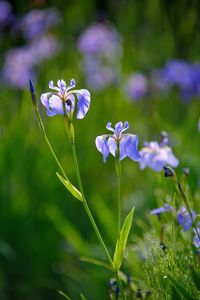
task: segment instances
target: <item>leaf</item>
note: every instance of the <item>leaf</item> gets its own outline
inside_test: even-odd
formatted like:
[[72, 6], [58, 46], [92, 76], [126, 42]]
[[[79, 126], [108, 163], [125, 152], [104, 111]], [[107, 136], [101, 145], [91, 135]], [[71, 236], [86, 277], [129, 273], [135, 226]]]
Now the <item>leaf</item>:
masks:
[[82, 293], [81, 295], [80, 293], [81, 299], [82, 300], [87, 300]]
[[133, 206], [133, 208], [126, 218], [124, 222], [123, 226], [120, 232], [120, 235], [117, 241], [113, 259], [113, 265], [115, 270], [118, 272], [122, 263], [125, 249], [132, 222], [133, 215], [134, 211], [135, 208]]
[[83, 201], [82, 195], [78, 189], [73, 185], [72, 186], [71, 182], [63, 178], [60, 174], [56, 172], [56, 174], [59, 179], [68, 190], [75, 198], [81, 201]]
[[62, 295], [65, 299], [69, 300], [73, 300], [63, 292], [62, 291], [58, 291], [60, 295]]
[[184, 296], [184, 299], [190, 300], [194, 300], [197, 298], [195, 297], [185, 288], [184, 283], [180, 283], [182, 282], [176, 280], [171, 277], [169, 277], [170, 280], [173, 285], [177, 291], [181, 296], [181, 300]]
[[107, 269], [112, 270], [112, 267], [111, 269], [110, 265], [103, 261], [97, 259], [86, 257], [80, 257], [80, 260], [84, 262], [86, 262], [99, 266], [103, 267]]

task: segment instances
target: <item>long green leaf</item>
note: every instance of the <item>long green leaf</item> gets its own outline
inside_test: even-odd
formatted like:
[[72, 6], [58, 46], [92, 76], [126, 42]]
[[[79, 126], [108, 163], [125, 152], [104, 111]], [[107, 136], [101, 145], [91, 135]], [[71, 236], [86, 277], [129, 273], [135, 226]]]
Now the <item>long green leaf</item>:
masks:
[[120, 267], [122, 263], [125, 249], [132, 222], [133, 215], [134, 211], [135, 208], [133, 206], [133, 208], [126, 218], [124, 222], [123, 226], [120, 232], [120, 235], [117, 241], [113, 259], [113, 265], [116, 271], [119, 271]]
[[112, 267], [111, 269], [110, 265], [103, 261], [96, 259], [88, 257], [80, 257], [80, 260], [84, 262], [86, 262], [99, 266], [103, 267], [107, 269], [112, 270]]
[[56, 173], [56, 174], [59, 179], [68, 190], [75, 198], [81, 201], [83, 201], [82, 195], [78, 189], [73, 185], [72, 186], [71, 182], [65, 179], [58, 173]]
[[62, 295], [65, 299], [69, 300], [73, 300], [63, 292], [62, 291], [58, 291], [60, 295]]
[[80, 293], [81, 299], [82, 300], [87, 300], [82, 293], [81, 295]]

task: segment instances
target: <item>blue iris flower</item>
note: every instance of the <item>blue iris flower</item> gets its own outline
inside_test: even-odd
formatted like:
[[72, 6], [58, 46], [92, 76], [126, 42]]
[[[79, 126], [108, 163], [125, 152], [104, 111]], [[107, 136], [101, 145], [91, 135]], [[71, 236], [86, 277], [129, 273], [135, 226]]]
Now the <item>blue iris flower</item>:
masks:
[[54, 86], [53, 80], [49, 82], [49, 88], [55, 91], [51, 92], [43, 93], [40, 98], [43, 105], [46, 107], [48, 116], [53, 116], [57, 114], [64, 114], [63, 105], [65, 106], [66, 113], [69, 117], [69, 115], [73, 114], [75, 107], [75, 94], [77, 98], [77, 108], [76, 117], [77, 119], [81, 119], [85, 116], [89, 109], [90, 105], [90, 93], [89, 91], [85, 89], [77, 90], [73, 90], [74, 87], [75, 89], [76, 83], [74, 79], [70, 80], [70, 85], [68, 86], [67, 87], [65, 81], [62, 79], [57, 81], [57, 86]]
[[175, 157], [170, 147], [164, 143], [163, 142], [159, 144], [158, 142], [154, 141], [147, 143], [146, 141], [145, 146], [140, 151], [141, 158], [139, 164], [140, 162], [140, 169], [144, 169], [145, 167], [149, 167], [155, 171], [160, 172], [166, 164], [170, 165], [172, 167], [177, 167], [179, 163], [178, 159]]
[[[177, 215], [177, 219], [179, 224], [182, 225], [183, 225], [183, 230], [185, 231], [190, 230], [188, 229], [192, 226], [192, 222], [193, 222], [191, 217], [189, 213], [185, 207], [181, 207], [178, 212]], [[197, 218], [196, 217], [196, 212], [193, 210], [191, 210], [193, 219]]]
[[[200, 240], [198, 235], [195, 229], [193, 229], [193, 231], [195, 234], [193, 238], [193, 244], [194, 244], [196, 248], [200, 248]], [[197, 226], [197, 230], [200, 236], [200, 222], [198, 222]]]
[[160, 215], [160, 214], [165, 212], [169, 212], [173, 211], [173, 210], [172, 206], [168, 205], [169, 204], [165, 204], [161, 207], [157, 208], [150, 211], [150, 214], [155, 215]]
[[113, 132], [113, 134], [107, 134], [99, 136], [96, 137], [96, 141], [95, 141], [98, 151], [102, 153], [103, 157], [103, 160], [105, 163], [107, 158], [110, 153], [114, 156], [118, 153], [120, 161], [121, 160], [127, 156], [130, 158], [135, 161], [137, 161], [140, 159], [140, 155], [137, 149], [139, 140], [138, 141], [138, 136], [133, 134], [123, 134], [123, 132], [129, 128], [129, 123], [127, 122], [118, 122], [115, 126], [115, 128], [110, 127], [112, 126], [111, 122], [108, 122], [106, 126], [107, 129]]

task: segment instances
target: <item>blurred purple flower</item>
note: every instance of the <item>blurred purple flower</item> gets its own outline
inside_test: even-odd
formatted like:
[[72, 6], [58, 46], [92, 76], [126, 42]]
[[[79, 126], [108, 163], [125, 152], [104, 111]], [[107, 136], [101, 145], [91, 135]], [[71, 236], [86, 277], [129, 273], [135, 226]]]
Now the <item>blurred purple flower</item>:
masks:
[[78, 41], [78, 48], [81, 53], [85, 55], [86, 54], [95, 55], [103, 55], [112, 59], [116, 57], [117, 55], [117, 57], [121, 56], [122, 51], [121, 44], [121, 39], [117, 31], [111, 25], [99, 23], [95, 23], [91, 25], [83, 32]]
[[1, 29], [5, 26], [7, 26], [12, 18], [12, 7], [10, 3], [6, 1], [0, 1], [0, 29]]
[[77, 111], [76, 115], [77, 119], [83, 119], [89, 109], [90, 105], [90, 95], [89, 91], [85, 89], [77, 90], [72, 90], [76, 85], [75, 79], [71, 79], [69, 87], [68, 85], [67, 87], [65, 81], [61, 79], [57, 81], [57, 86], [54, 86], [53, 80], [49, 82], [49, 88], [55, 91], [51, 92], [43, 93], [40, 98], [43, 105], [46, 107], [48, 116], [53, 116], [57, 114], [64, 114], [64, 107], [65, 107], [67, 115], [69, 116], [74, 113], [75, 103], [75, 99], [74, 94], [76, 95], [77, 99]]
[[147, 94], [148, 86], [148, 82], [146, 77], [141, 73], [133, 73], [129, 78], [126, 83], [125, 86], [125, 92], [130, 99], [134, 100], [138, 100], [142, 98]]
[[173, 211], [173, 207], [167, 204], [165, 204], [161, 207], [157, 208], [150, 211], [150, 214], [154, 215], [157, 214], [155, 215], [160, 215], [160, 214], [165, 212], [169, 212]]
[[[194, 234], [195, 234], [193, 238], [193, 244], [194, 244], [196, 248], [200, 248], [200, 240], [198, 235], [195, 229], [193, 229]], [[197, 226], [197, 230], [200, 236], [200, 222], [198, 222]]]
[[9, 85], [13, 86], [17, 88], [23, 88], [28, 85], [27, 84], [29, 78], [34, 78], [34, 74], [33, 65], [35, 64], [35, 60], [30, 52], [28, 47], [20, 47], [18, 48], [14, 48], [8, 51], [6, 55], [4, 65], [2, 71], [2, 75], [3, 79], [7, 85]]
[[119, 73], [120, 67], [119, 63], [122, 52], [121, 39], [119, 35], [115, 29], [111, 25], [98, 23], [95, 23], [86, 29], [80, 37], [78, 41], [78, 48], [83, 56], [81, 67], [85, 74], [87, 83], [92, 89], [96, 90], [100, 90], [104, 88], [117, 81], [119, 77]]
[[55, 27], [57, 25], [61, 22], [61, 17], [59, 13], [56, 9], [52, 8], [51, 9], [47, 9], [43, 10], [36, 9], [29, 12], [24, 16], [22, 18], [20, 21], [20, 25], [19, 23], [18, 26], [23, 32], [25, 39], [30, 40], [37, 38], [51, 28]]
[[[192, 219], [189, 213], [185, 207], [181, 207], [177, 213], [177, 219], [179, 224], [182, 225], [183, 225], [183, 230], [185, 231], [189, 230], [189, 229], [192, 225]], [[196, 217], [196, 213], [193, 209], [192, 212], [193, 219], [197, 218]]]
[[102, 153], [103, 157], [103, 161], [106, 162], [106, 159], [110, 152], [114, 157], [118, 152], [119, 154], [119, 159], [121, 160], [127, 156], [133, 160], [138, 161], [140, 157], [139, 153], [137, 149], [139, 140], [138, 139], [137, 135], [131, 134], [123, 134], [123, 132], [129, 128], [129, 126], [128, 122], [122, 123], [124, 122], [120, 122], [116, 123], [115, 128], [110, 127], [112, 126], [111, 122], [108, 122], [106, 126], [107, 129], [113, 132], [113, 134], [107, 134], [99, 136], [96, 137], [95, 143], [98, 150], [98, 151]]
[[59, 45], [57, 40], [54, 36], [50, 35], [44, 35], [37, 39], [33, 40], [30, 44], [29, 47], [30, 54], [32, 55], [34, 61], [38, 64], [45, 59], [47, 59], [53, 56], [57, 53], [59, 49]]
[[144, 169], [145, 167], [149, 167], [154, 170], [158, 172], [162, 170], [165, 165], [167, 164], [173, 167], [177, 167], [179, 163], [178, 159], [174, 156], [170, 147], [164, 144], [165, 145], [160, 144], [155, 141], [154, 141], [147, 143], [146, 141], [145, 146], [139, 152], [141, 156], [139, 163], [140, 165], [140, 169]]
[[165, 77], [165, 73], [163, 69], [156, 69], [151, 72], [150, 77], [151, 86], [153, 90], [154, 91], [156, 92], [167, 93], [167, 95], [170, 89], [170, 86], [166, 78]]
[[183, 60], [172, 60], [168, 62], [167, 62], [163, 70], [166, 82], [171, 86], [177, 86], [180, 90], [181, 96], [184, 100], [188, 100], [189, 99], [193, 96], [195, 92], [195, 88], [196, 74], [195, 69], [192, 64], [189, 63]]

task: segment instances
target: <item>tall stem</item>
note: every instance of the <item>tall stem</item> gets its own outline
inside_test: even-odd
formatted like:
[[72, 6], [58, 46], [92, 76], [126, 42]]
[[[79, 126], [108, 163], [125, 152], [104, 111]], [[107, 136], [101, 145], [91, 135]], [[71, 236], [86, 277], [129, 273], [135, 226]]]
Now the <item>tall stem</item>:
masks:
[[116, 271], [115, 274], [119, 287], [120, 292], [122, 296], [123, 300], [126, 300], [126, 297], [124, 293], [123, 288], [119, 275], [118, 271]]
[[194, 228], [199, 239], [200, 241], [200, 235], [195, 223], [194, 217], [193, 216], [192, 211], [190, 207], [189, 202], [185, 193], [182, 188], [181, 184], [178, 181], [178, 187], [179, 189], [184, 202], [190, 215], [190, 217], [192, 221]]
[[86, 200], [84, 193], [84, 192], [81, 179], [78, 163], [76, 152], [75, 141], [74, 139], [70, 139], [72, 150], [73, 158], [74, 160], [76, 173], [79, 187], [80, 190], [83, 198], [83, 200], [82, 202], [86, 212], [92, 225], [98, 239], [103, 249], [112, 268], [113, 270], [113, 265], [111, 257], [109, 253], [101, 235], [94, 219], [91, 212]]
[[120, 233], [121, 227], [121, 217], [122, 211], [121, 194], [121, 166], [119, 158], [116, 155], [115, 162], [116, 171], [117, 179], [117, 213], [118, 219], [117, 217], [118, 221], [117, 225], [118, 231], [118, 238]]
[[190, 207], [189, 201], [179, 181], [178, 182], [178, 178], [175, 171], [170, 167], [168, 165], [167, 170], [171, 172], [170, 176], [171, 176], [177, 190], [181, 195], [184, 202], [184, 204], [185, 204], [190, 216], [193, 225], [197, 235], [200, 241], [200, 235], [195, 223], [194, 217], [193, 216], [192, 211]]
[[58, 166], [62, 174], [65, 178], [67, 181], [68, 179], [68, 178], [65, 172], [56, 155], [53, 149], [46, 133], [45, 128], [43, 124], [42, 120], [39, 113], [38, 106], [36, 105], [34, 106], [38, 122], [40, 127], [42, 131], [46, 142]]

